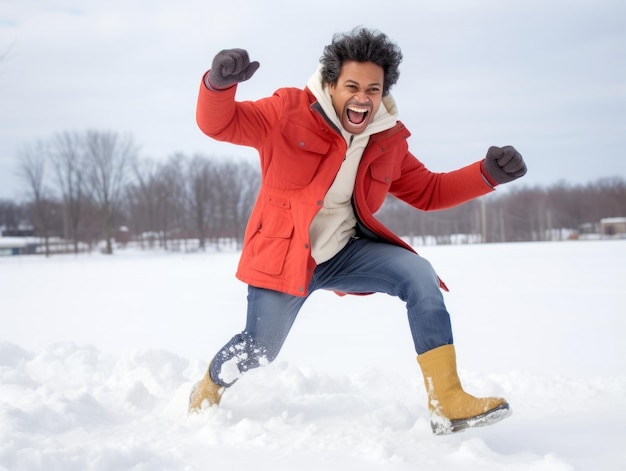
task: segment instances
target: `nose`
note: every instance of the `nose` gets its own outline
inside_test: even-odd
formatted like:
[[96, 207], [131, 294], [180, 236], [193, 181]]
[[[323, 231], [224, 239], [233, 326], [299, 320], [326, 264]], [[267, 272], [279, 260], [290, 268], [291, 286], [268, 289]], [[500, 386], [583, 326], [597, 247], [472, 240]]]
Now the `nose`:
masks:
[[370, 102], [370, 98], [369, 97], [365, 91], [359, 90], [355, 95], [355, 99], [360, 103], [368, 103]]

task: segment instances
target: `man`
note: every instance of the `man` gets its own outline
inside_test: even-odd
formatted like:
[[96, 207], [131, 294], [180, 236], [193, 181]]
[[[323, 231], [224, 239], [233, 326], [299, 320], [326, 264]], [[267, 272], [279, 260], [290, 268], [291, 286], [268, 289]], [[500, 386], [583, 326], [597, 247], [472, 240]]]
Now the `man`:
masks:
[[324, 51], [320, 67], [303, 89], [283, 88], [258, 101], [236, 102], [237, 84], [251, 78], [259, 66], [243, 49], [224, 50], [216, 55], [200, 86], [196, 118], [201, 131], [215, 139], [255, 148], [259, 153], [262, 172], [261, 188], [247, 226], [237, 277], [249, 285], [246, 329], [236, 335], [215, 355], [204, 378], [194, 386], [190, 399], [190, 412], [219, 404], [222, 394], [248, 370], [271, 363], [276, 357], [300, 309], [310, 294], [319, 289], [358, 294], [380, 292], [399, 297], [406, 305], [410, 327], [428, 395], [433, 433], [442, 434], [491, 423], [510, 415], [509, 404], [503, 398], [476, 398], [463, 391], [457, 373], [451, 325], [440, 288], [446, 289], [429, 263], [374, 217], [389, 193], [422, 210], [442, 210], [488, 193], [498, 184], [509, 182], [525, 174], [526, 168], [521, 156], [513, 147], [491, 147], [483, 160], [449, 173], [432, 173], [408, 151], [408, 131], [398, 119], [395, 104], [388, 90], [398, 80], [402, 51], [382, 33], [359, 28], [347, 34], [336, 35]]

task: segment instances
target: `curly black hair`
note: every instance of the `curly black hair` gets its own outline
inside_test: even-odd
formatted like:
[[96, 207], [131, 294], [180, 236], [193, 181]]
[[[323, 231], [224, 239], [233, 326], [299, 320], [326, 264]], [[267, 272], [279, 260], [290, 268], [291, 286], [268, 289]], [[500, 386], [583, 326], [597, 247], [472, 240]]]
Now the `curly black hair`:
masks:
[[344, 61], [371, 62], [383, 68], [384, 73], [383, 96], [387, 95], [391, 87], [399, 80], [399, 65], [402, 60], [402, 54], [400, 48], [381, 32], [361, 27], [357, 27], [350, 32], [334, 34], [331, 44], [326, 46], [320, 61], [322, 65], [321, 71], [323, 79], [326, 83], [336, 84], [341, 71]]

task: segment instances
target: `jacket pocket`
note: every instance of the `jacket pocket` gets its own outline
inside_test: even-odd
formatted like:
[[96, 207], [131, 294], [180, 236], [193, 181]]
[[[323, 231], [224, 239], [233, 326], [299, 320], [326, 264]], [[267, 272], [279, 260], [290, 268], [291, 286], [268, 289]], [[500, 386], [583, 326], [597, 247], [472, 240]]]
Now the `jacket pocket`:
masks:
[[308, 185], [314, 177], [323, 159], [329, 151], [330, 143], [327, 139], [308, 129], [286, 120], [282, 125], [280, 131], [283, 144], [282, 148], [277, 150], [272, 157], [272, 170], [279, 178], [299, 187]]
[[278, 215], [272, 214], [270, 218], [265, 218], [259, 225], [253, 241], [253, 256], [250, 263], [251, 268], [270, 275], [280, 275], [283, 270], [287, 253], [289, 248], [294, 228], [293, 220], [287, 215]]
[[385, 184], [388, 188], [393, 181], [399, 177], [401, 172], [399, 166], [392, 163], [382, 163], [378, 164], [374, 163], [369, 168], [371, 177], [374, 181]]
[[401, 171], [399, 166], [392, 163], [385, 163], [381, 162], [372, 164], [369, 168], [369, 175], [370, 179], [366, 194], [367, 205], [372, 213], [378, 211], [384, 202], [393, 181], [400, 177]]

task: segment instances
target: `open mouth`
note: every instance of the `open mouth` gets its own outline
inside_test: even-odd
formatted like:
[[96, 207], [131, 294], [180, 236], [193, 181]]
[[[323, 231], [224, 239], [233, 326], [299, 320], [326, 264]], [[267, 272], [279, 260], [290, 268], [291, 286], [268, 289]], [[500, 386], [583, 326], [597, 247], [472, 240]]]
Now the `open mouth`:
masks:
[[366, 119], [369, 113], [369, 108], [352, 105], [347, 107], [347, 116], [348, 120], [352, 125], [356, 126], [360, 126], [366, 123], [367, 119]]

